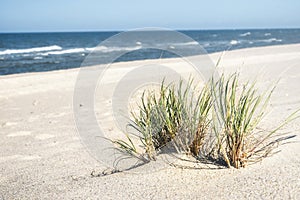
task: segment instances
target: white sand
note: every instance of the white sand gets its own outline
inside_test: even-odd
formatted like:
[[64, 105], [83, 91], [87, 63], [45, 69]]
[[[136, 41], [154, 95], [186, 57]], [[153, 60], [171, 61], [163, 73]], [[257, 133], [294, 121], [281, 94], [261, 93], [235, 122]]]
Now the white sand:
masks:
[[[95, 178], [90, 177], [91, 170], [102, 171], [105, 167], [92, 158], [82, 144], [78, 136], [73, 116], [72, 102], [74, 87], [78, 69], [49, 72], [24, 74], [4, 76], [0, 77], [0, 166], [1, 173], [0, 180], [0, 198], [9, 199], [247, 199], [299, 199], [300, 193], [300, 143], [287, 144], [280, 147], [281, 152], [245, 169], [200, 170], [180, 169], [171, 167], [155, 172], [141, 174], [121, 173]], [[272, 100], [271, 110], [264, 123], [267, 128], [271, 128], [278, 123], [291, 112], [300, 107], [300, 45], [291, 45], [246, 49], [227, 52], [224, 56], [219, 70], [227, 72], [239, 70], [242, 78], [252, 78], [259, 73], [258, 84], [263, 87], [267, 86], [281, 78]], [[113, 83], [118, 80], [123, 72], [131, 66], [152, 61], [138, 61], [117, 64], [117, 68], [106, 83]], [[300, 119], [290, 124], [285, 130], [297, 135], [293, 141], [299, 141]], [[163, 59], [162, 64], [175, 65], [179, 63], [178, 59]], [[210, 55], [215, 62], [221, 53]], [[108, 122], [107, 127], [109, 131], [114, 132], [114, 128]]]

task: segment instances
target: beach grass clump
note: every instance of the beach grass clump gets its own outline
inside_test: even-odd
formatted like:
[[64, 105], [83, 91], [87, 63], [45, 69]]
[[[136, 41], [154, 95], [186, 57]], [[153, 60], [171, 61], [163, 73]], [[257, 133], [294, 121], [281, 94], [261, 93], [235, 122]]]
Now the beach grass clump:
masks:
[[[210, 81], [205, 85], [201, 87], [195, 85], [191, 79], [185, 84], [181, 80], [178, 85], [173, 83], [165, 85], [163, 81], [158, 93], [149, 90], [145, 90], [141, 98], [141, 103], [138, 107], [138, 112], [132, 112], [132, 119], [130, 124], [139, 134], [126, 135], [128, 140], [115, 140], [116, 148], [123, 153], [137, 158], [145, 162], [153, 161], [164, 150], [174, 150], [178, 153], [182, 153], [191, 155], [199, 160], [208, 163], [214, 162], [223, 163], [229, 167], [239, 168], [244, 167], [248, 164], [257, 162], [269, 155], [279, 142], [291, 138], [289, 137], [281, 137], [276, 134], [281, 128], [291, 121], [297, 118], [298, 111], [294, 112], [281, 123], [271, 130], [260, 130], [259, 126], [267, 112], [268, 106], [275, 87], [260, 93], [255, 82], [251, 83], [240, 84], [238, 72], [227, 77], [223, 74], [216, 80], [212, 77]], [[141, 145], [137, 145], [132, 138], [133, 136], [139, 139]], [[136, 146], [141, 146], [141, 152]]]
[[[163, 148], [170, 150], [171, 149], [188, 154], [192, 154], [194, 156], [198, 156], [202, 144], [207, 133], [210, 122], [209, 117], [209, 113], [211, 106], [211, 96], [209, 93], [209, 89], [206, 85], [202, 90], [196, 90], [193, 85], [193, 81], [189, 80], [186, 84], [182, 81], [177, 85], [173, 83], [166, 85], [163, 81], [158, 93], [151, 91], [144, 91], [144, 92], [141, 98], [141, 105], [138, 106], [138, 112], [136, 113], [132, 112], [132, 120], [130, 126], [139, 132], [138, 137], [141, 143], [143, 151], [142, 153], [138, 153], [136, 148], [129, 136], [127, 136], [128, 141], [118, 140], [114, 142], [117, 146], [118, 149], [127, 154], [133, 155], [147, 161], [156, 160], [156, 156], [160, 153]], [[200, 91], [195, 95], [195, 91]]]
[[271, 131], [259, 131], [258, 127], [260, 123], [265, 115], [270, 99], [275, 87], [262, 93], [259, 93], [255, 83], [247, 83], [243, 85], [239, 85], [239, 77], [237, 73], [235, 73], [227, 78], [223, 75], [215, 83], [211, 85], [214, 102], [213, 116], [214, 116], [213, 130], [217, 139], [217, 147], [219, 159], [225, 161], [229, 168], [232, 166], [236, 168], [244, 167], [249, 163], [258, 161], [267, 156], [273, 149], [278, 140], [273, 138], [275, 133], [294, 118], [295, 113], [288, 117], [283, 123], [279, 125]]

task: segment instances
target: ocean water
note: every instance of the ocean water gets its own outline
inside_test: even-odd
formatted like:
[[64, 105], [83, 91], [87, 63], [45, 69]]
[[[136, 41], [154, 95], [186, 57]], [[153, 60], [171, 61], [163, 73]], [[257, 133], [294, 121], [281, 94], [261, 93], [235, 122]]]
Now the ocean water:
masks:
[[[0, 75], [31, 72], [36, 72], [63, 69], [80, 67], [83, 61], [89, 53], [93, 51], [98, 44], [119, 32], [71, 32], [69, 33], [0, 33]], [[180, 31], [193, 39], [203, 46], [208, 53], [252, 47], [300, 43], [300, 29], [261, 29], [259, 30], [210, 30]], [[137, 39], [134, 44], [126, 44], [126, 41], [122, 41], [109, 47], [103, 45], [97, 48], [101, 55], [102, 63], [108, 62], [106, 58], [114, 54], [119, 54], [129, 50], [129, 52], [115, 60], [116, 62], [159, 58], [176, 57], [176, 55], [167, 51], [163, 52], [158, 47], [164, 45], [174, 48], [180, 47], [190, 55], [194, 55], [193, 48], [196, 43], [190, 42], [182, 43], [174, 41], [174, 43], [162, 44], [164, 40], [159, 41], [155, 43], [158, 48], [144, 49], [142, 48], [144, 44]]]

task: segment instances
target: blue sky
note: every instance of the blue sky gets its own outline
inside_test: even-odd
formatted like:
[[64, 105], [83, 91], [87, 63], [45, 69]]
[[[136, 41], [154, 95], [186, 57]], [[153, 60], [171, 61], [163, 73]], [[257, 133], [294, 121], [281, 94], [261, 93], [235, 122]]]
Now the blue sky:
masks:
[[162, 27], [174, 29], [230, 29], [253, 28], [300, 28], [300, 0], [240, 0], [207, 0], [203, 1], [199, 0], [186, 0], [182, 1], [170, 0], [96, 0], [0, 0], [0, 32], [25, 32], [48, 31], [67, 31], [106, 30], [125, 30], [144, 27]]

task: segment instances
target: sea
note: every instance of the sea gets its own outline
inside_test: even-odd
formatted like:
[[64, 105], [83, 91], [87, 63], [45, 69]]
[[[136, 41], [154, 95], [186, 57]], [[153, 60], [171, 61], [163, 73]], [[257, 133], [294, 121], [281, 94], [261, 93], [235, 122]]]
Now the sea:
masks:
[[[103, 57], [103, 63], [108, 62], [105, 58], [109, 57], [114, 53], [130, 52], [118, 57], [114, 62], [175, 57], [179, 56], [167, 51], [163, 53], [161, 49], [153, 47], [150, 49], [143, 48], [143, 41], [138, 40], [133, 44], [126, 44], [126, 39], [109, 47], [101, 44], [108, 39], [121, 32], [73, 32], [29, 33], [0, 33], [0, 75], [57, 70], [73, 68], [84, 67], [84, 61], [87, 56], [97, 48], [98, 53]], [[193, 39], [196, 43], [192, 42], [182, 43], [164, 44], [174, 48], [179, 46], [192, 55], [196, 53], [192, 51], [196, 44], [200, 44], [204, 49], [208, 53], [255, 47], [290, 44], [300, 43], [300, 29], [253, 29], [249, 30], [192, 30], [178, 31]], [[163, 39], [155, 45], [162, 45]]]

